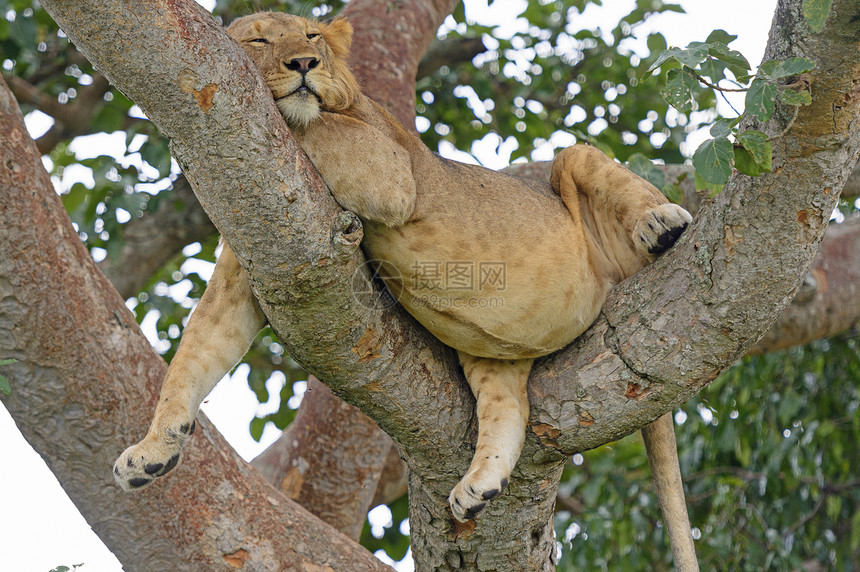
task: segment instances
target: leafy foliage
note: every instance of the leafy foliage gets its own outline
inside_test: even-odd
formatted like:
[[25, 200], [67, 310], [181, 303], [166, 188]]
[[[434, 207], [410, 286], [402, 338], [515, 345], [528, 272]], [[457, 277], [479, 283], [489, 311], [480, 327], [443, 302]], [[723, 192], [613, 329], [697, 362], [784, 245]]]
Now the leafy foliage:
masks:
[[[857, 477], [860, 446], [860, 387], [854, 382], [860, 378], [860, 344], [854, 336], [742, 360], [676, 413], [678, 444], [700, 561], [703, 569], [738, 570], [857, 570], [860, 564], [860, 481]], [[660, 526], [661, 517], [640, 438], [634, 436], [586, 453], [565, 469], [557, 517], [557, 535], [564, 547], [560, 570], [595, 569], [614, 570], [641, 570], [646, 562], [656, 570], [671, 570], [668, 545]]]
[[388, 505], [392, 518], [386, 523], [371, 526], [370, 522], [366, 521], [361, 533], [360, 543], [372, 552], [381, 551], [394, 561], [402, 560], [405, 556], [410, 544], [408, 532], [408, 501], [405, 495]]
[[[744, 115], [757, 117], [762, 122], [768, 121], [774, 113], [777, 101], [794, 108], [811, 103], [811, 96], [805, 83], [797, 77], [814, 69], [814, 63], [804, 58], [790, 58], [784, 61], [771, 60], [763, 63], [754, 75], [750, 76], [750, 65], [743, 55], [727, 46], [738, 37], [719, 29], [710, 34], [706, 42], [693, 42], [683, 49], [675, 47], [664, 50], [648, 69], [643, 79], [648, 77], [662, 66], [681, 65], [666, 72], [667, 79], [663, 94], [669, 104], [680, 111], [687, 112], [694, 108], [696, 101], [694, 91], [700, 83], [718, 91], [746, 91], [745, 111], [732, 120], [720, 119], [711, 129], [712, 139], [703, 142], [692, 156], [697, 178], [706, 187], [716, 191], [727, 182], [734, 168], [746, 175], [757, 176], [770, 171], [772, 158], [771, 139], [760, 131], [748, 130], [740, 132], [738, 126]], [[729, 79], [725, 71], [730, 72], [737, 86], [750, 85], [738, 88], [722, 88], [719, 82]], [[729, 139], [730, 135], [735, 138], [734, 144]]]
[[[441, 148], [443, 142], [455, 144], [458, 149], [474, 152], [476, 141], [495, 143], [495, 150], [503, 160], [550, 158], [552, 149], [570, 145], [576, 140], [589, 141], [623, 162], [636, 152], [671, 163], [683, 162], [680, 145], [694, 127], [686, 116], [667, 117], [668, 106], [654, 90], [635, 89], [648, 66], [640, 55], [623, 46], [634, 36], [638, 27], [654, 14], [680, 10], [677, 5], [643, 0], [610, 31], [576, 29], [576, 15], [590, 3], [582, 0], [575, 2], [531, 2], [517, 18], [517, 28], [525, 31], [504, 35], [506, 30], [470, 21], [461, 5], [445, 25], [442, 42], [467, 37], [481, 37], [489, 49], [469, 63], [441, 68], [418, 82], [418, 125], [425, 143], [431, 148]], [[658, 33], [647, 37], [648, 48], [653, 52], [666, 48], [665, 39]], [[695, 88], [701, 107], [713, 105], [711, 93]]]

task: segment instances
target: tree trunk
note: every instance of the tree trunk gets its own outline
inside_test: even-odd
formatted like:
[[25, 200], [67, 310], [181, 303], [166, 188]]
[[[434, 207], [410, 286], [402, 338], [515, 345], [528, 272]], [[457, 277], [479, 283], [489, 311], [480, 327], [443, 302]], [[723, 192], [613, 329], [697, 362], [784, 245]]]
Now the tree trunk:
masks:
[[[473, 401], [451, 352], [417, 326], [403, 311], [355, 294], [355, 281], [363, 276], [356, 219], [338, 208], [285, 128], [268, 91], [243, 53], [203, 11], [188, 2], [42, 1], [77, 45], [172, 139], [172, 149], [208, 214], [237, 254], [271, 323], [290, 354], [346, 400], [358, 406], [399, 442], [411, 470], [413, 551], [420, 570], [433, 567], [471, 569], [548, 569], [552, 564], [551, 510], [562, 460], [571, 454], [619, 438], [684, 402], [754, 343], [788, 303], [806, 273], [837, 198], [860, 149], [858, 92], [856, 0], [836, 0], [824, 31], [813, 36], [800, 17], [800, 0], [780, 2], [768, 56], [807, 56], [819, 65], [810, 75], [814, 105], [802, 109], [790, 133], [774, 142], [774, 172], [759, 178], [736, 177], [702, 213], [671, 253], [615, 290], [596, 324], [570, 347], [537, 363], [530, 382], [531, 427], [508, 493], [493, 501], [476, 520], [461, 526], [450, 519], [445, 496], [468, 466], [474, 433]], [[165, 488], [199, 478], [196, 467], [183, 467]], [[782, 131], [788, 120], [780, 115], [762, 128], [773, 135]], [[142, 433], [143, 423], [135, 419], [133, 432]]]

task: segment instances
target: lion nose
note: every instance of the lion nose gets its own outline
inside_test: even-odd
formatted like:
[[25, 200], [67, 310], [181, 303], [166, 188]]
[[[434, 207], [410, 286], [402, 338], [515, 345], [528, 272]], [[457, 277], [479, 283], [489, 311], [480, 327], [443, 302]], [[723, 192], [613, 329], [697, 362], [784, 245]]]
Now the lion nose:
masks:
[[302, 57], [300, 58], [295, 58], [284, 64], [286, 68], [292, 71], [297, 71], [304, 75], [319, 64], [319, 60], [317, 58], [309, 57]]

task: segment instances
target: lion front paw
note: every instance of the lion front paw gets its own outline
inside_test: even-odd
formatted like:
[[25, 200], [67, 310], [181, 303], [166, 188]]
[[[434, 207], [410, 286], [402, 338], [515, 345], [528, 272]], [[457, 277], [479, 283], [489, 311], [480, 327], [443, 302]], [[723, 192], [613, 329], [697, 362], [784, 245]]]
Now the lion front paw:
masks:
[[673, 245], [692, 220], [692, 216], [683, 208], [675, 204], [667, 203], [647, 211], [637, 222], [633, 232], [633, 240], [639, 250], [650, 258], [663, 253]]
[[136, 490], [147, 486], [176, 467], [181, 459], [181, 448], [185, 441], [194, 431], [197, 422], [193, 421], [189, 424], [182, 424], [175, 429], [166, 431], [166, 439], [151, 433], [139, 443], [128, 448], [123, 452], [114, 464], [113, 472], [116, 482], [125, 490]]
[[508, 483], [508, 476], [490, 467], [480, 467], [475, 470], [470, 470], [453, 489], [449, 496], [449, 503], [454, 516], [458, 521], [463, 522], [474, 518], [479, 512], [485, 508], [487, 502], [499, 496], [504, 490]]

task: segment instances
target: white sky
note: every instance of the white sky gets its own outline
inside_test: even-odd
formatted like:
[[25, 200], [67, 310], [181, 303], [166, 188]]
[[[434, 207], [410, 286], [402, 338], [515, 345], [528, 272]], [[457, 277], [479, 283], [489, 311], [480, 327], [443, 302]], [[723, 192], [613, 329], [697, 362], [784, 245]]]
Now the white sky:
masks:
[[[18, 572], [47, 572], [57, 566], [84, 563], [81, 572], [110, 572], [122, 570], [120, 564], [95, 535], [63, 491], [40, 457], [24, 440], [5, 409], [0, 405], [0, 456], [4, 461], [4, 470], [0, 471], [0, 551], [2, 555], [2, 569]], [[712, 29], [721, 28], [740, 37], [731, 46], [745, 55], [754, 66], [760, 63], [776, 0], [723, 0], [719, 3], [690, 0], [680, 0], [688, 14], [668, 14], [654, 20], [653, 28], [662, 31], [670, 45], [684, 46], [691, 41], [704, 40]], [[261, 407], [245, 382], [247, 371], [240, 369], [235, 376], [221, 381], [202, 408], [245, 459], [252, 458], [277, 437], [277, 431], [269, 426], [261, 444], [254, 442], [248, 432], [248, 422]], [[599, 8], [592, 6], [575, 21], [581, 28], [596, 24], [610, 31], [620, 16], [631, 10], [634, 0], [616, 0]], [[472, 0], [468, 15], [476, 14], [483, 20], [496, 18], [495, 25], [513, 21], [504, 14], [485, 16], [487, 1]], [[411, 562], [404, 562], [397, 568], [411, 570]], [[504, 3], [495, 1], [494, 8]]]

